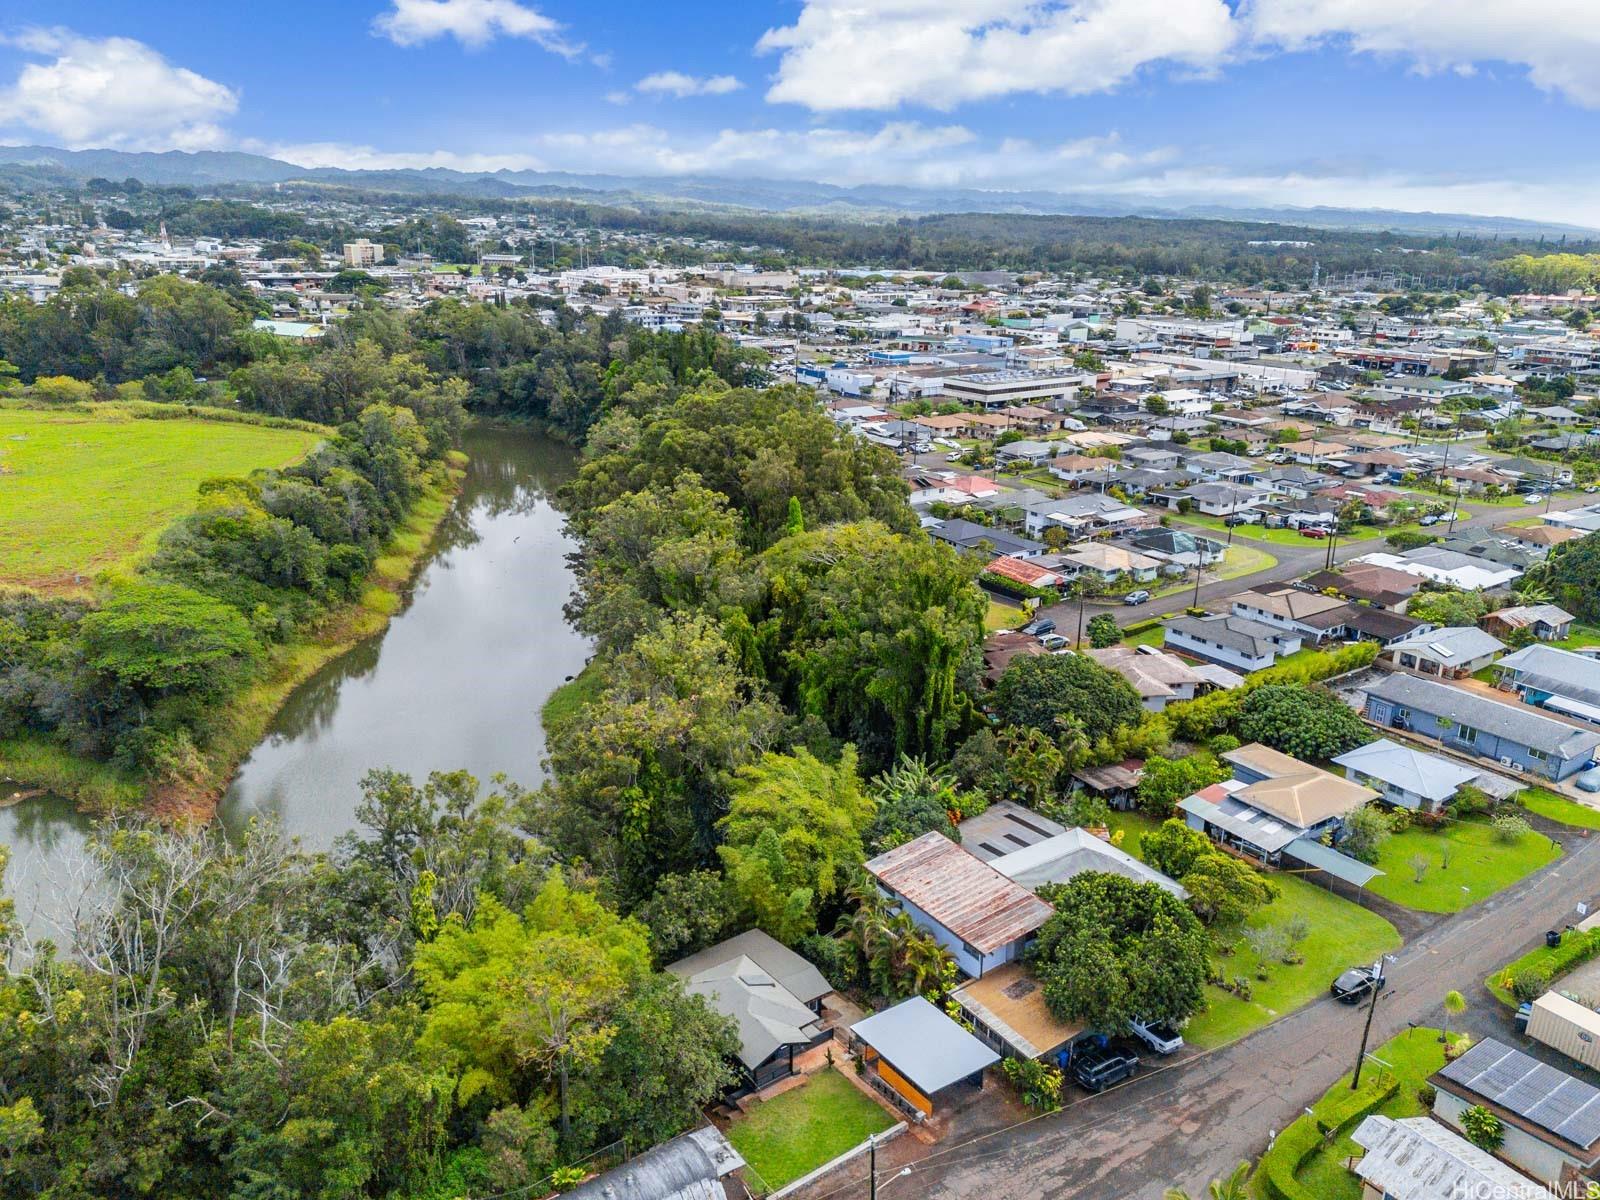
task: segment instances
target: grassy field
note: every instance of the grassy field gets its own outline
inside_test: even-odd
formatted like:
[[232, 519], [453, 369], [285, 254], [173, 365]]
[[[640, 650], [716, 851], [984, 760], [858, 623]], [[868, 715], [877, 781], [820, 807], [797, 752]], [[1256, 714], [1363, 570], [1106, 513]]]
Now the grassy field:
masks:
[[[1442, 913], [1455, 913], [1495, 893], [1560, 857], [1560, 848], [1544, 835], [1532, 831], [1513, 844], [1498, 842], [1490, 825], [1481, 821], [1452, 821], [1436, 832], [1415, 827], [1389, 837], [1381, 846], [1376, 866], [1387, 873], [1372, 880], [1368, 886], [1374, 893], [1415, 910]], [[1429, 864], [1420, 883], [1415, 880], [1411, 860], [1418, 855], [1427, 859]], [[1441, 865], [1446, 849], [1449, 854], [1449, 867]]]
[[[1364, 1090], [1375, 1072], [1386, 1072], [1399, 1081], [1398, 1090], [1372, 1111], [1395, 1119], [1425, 1115], [1425, 1109], [1417, 1094], [1429, 1076], [1444, 1066], [1444, 1045], [1437, 1030], [1419, 1027], [1401, 1034], [1372, 1052], [1361, 1082]], [[1354, 1118], [1303, 1163], [1295, 1178], [1320, 1200], [1360, 1200], [1362, 1189], [1360, 1180], [1345, 1167], [1346, 1161], [1363, 1153], [1350, 1137], [1361, 1121]], [[1348, 1073], [1312, 1107], [1319, 1117], [1345, 1102], [1350, 1093], [1350, 1077]], [[1280, 1139], [1281, 1146], [1293, 1146], [1293, 1139]]]
[[1600, 809], [1570, 799], [1541, 788], [1529, 788], [1518, 794], [1517, 802], [1529, 811], [1558, 823], [1579, 828], [1600, 829]]
[[[377, 564], [360, 601], [336, 609], [301, 638], [273, 648], [264, 673], [221, 712], [205, 757], [203, 774], [179, 788], [169, 789], [158, 799], [155, 811], [164, 819], [211, 818], [221, 786], [262, 737], [268, 724], [296, 686], [361, 640], [381, 632], [401, 602], [399, 594], [453, 503], [464, 473], [465, 455], [455, 454], [448, 470], [429, 486], [395, 534]], [[131, 778], [112, 765], [74, 757], [56, 744], [32, 738], [0, 738], [0, 778], [47, 788], [99, 813], [130, 807], [147, 798], [147, 783]]]
[[95, 573], [150, 548], [168, 522], [194, 509], [200, 482], [213, 476], [242, 475], [261, 467], [284, 467], [304, 456], [321, 438], [314, 433], [199, 420], [135, 420], [123, 414], [89, 415], [0, 408], [0, 548], [0, 584], [66, 592], [87, 584]]
[[570, 720], [588, 703], [598, 698], [601, 690], [601, 675], [591, 664], [572, 679], [554, 690], [547, 699], [541, 711], [541, 720], [546, 733], [551, 733]]
[[764, 1191], [775, 1191], [894, 1124], [887, 1112], [836, 1071], [829, 1068], [809, 1078], [805, 1084], [762, 1103], [748, 1113], [735, 1117], [728, 1131], [729, 1140], [755, 1172]]
[[1515, 1009], [1518, 1003], [1509, 988], [1512, 978], [1525, 969], [1536, 967], [1542, 969], [1552, 985], [1581, 964], [1590, 961], [1600, 947], [1600, 937], [1594, 930], [1587, 933], [1567, 931], [1557, 947], [1550, 947], [1542, 942], [1514, 961], [1498, 969], [1484, 980], [1485, 986], [1498, 1001], [1509, 1008]]
[[1256, 978], [1257, 957], [1242, 943], [1232, 955], [1214, 960], [1229, 980], [1239, 975], [1249, 980], [1253, 994], [1248, 1002], [1215, 986], [1206, 987], [1208, 1010], [1191, 1019], [1184, 1032], [1186, 1040], [1205, 1049], [1222, 1045], [1283, 1016], [1324, 993], [1331, 981], [1349, 966], [1375, 961], [1379, 954], [1399, 948], [1402, 940], [1393, 926], [1381, 916], [1293, 874], [1279, 873], [1269, 876], [1281, 891], [1278, 899], [1250, 919], [1252, 927], [1280, 925], [1294, 915], [1307, 919], [1311, 932], [1299, 948], [1305, 961], [1298, 965], [1270, 964], [1265, 982]]
[[1575, 622], [1568, 638], [1548, 643], [1556, 647], [1573, 650], [1600, 645], [1600, 628]]
[[1010, 603], [1003, 603], [990, 597], [984, 623], [986, 632], [1014, 629], [1023, 623], [1024, 614], [1020, 607]]

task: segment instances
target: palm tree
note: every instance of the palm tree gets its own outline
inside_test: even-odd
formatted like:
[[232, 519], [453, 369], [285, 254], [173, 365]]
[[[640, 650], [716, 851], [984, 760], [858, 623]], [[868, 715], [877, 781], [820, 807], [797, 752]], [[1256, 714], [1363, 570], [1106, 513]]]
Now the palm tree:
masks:
[[[1224, 1179], [1215, 1179], [1210, 1182], [1206, 1191], [1206, 1200], [1249, 1200], [1246, 1185], [1251, 1163], [1243, 1161]], [[1190, 1194], [1182, 1189], [1170, 1188], [1164, 1194], [1164, 1200], [1192, 1200]]]
[[1440, 1040], [1448, 1046], [1449, 1042], [1449, 1028], [1450, 1018], [1462, 1014], [1466, 1009], [1467, 1003], [1462, 993], [1456, 990], [1449, 990], [1444, 998], [1443, 1003], [1446, 1019]]

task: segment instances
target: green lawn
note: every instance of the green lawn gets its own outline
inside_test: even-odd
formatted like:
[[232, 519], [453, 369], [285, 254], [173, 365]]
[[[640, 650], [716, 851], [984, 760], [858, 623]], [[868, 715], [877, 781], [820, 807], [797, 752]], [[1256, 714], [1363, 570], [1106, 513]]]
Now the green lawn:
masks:
[[[1387, 838], [1380, 849], [1377, 866], [1387, 874], [1375, 878], [1367, 887], [1380, 896], [1416, 910], [1441, 913], [1457, 912], [1497, 892], [1560, 857], [1560, 848], [1543, 835], [1532, 831], [1513, 844], [1499, 843], [1487, 821], [1452, 821], [1436, 832], [1416, 826]], [[1420, 854], [1430, 862], [1421, 882], [1415, 882], [1411, 860]], [[1447, 847], [1449, 851], [1449, 867], [1440, 865]]]
[[1512, 962], [1500, 968], [1485, 979], [1485, 985], [1499, 1002], [1513, 1009], [1517, 1008], [1517, 1001], [1508, 987], [1511, 978], [1529, 967], [1541, 967], [1552, 984], [1582, 963], [1590, 961], [1600, 947], [1595, 930], [1587, 933], [1567, 932], [1557, 947], [1550, 947], [1542, 943]]
[[1399, 948], [1402, 938], [1387, 920], [1298, 876], [1278, 872], [1269, 876], [1280, 890], [1280, 897], [1251, 919], [1250, 925], [1261, 927], [1281, 924], [1294, 915], [1304, 916], [1312, 931], [1300, 948], [1305, 961], [1298, 965], [1271, 964], [1266, 982], [1255, 978], [1257, 958], [1242, 942], [1234, 954], [1214, 960], [1227, 979], [1242, 975], [1251, 982], [1252, 996], [1248, 1002], [1211, 985], [1206, 988], [1208, 1009], [1191, 1020], [1183, 1032], [1186, 1040], [1205, 1049], [1225, 1044], [1294, 1010], [1324, 993], [1332, 980], [1351, 965], [1374, 962], [1379, 954]]
[[85, 585], [97, 572], [151, 548], [168, 522], [195, 509], [198, 484], [211, 477], [245, 475], [257, 468], [286, 466], [304, 456], [321, 438], [315, 433], [197, 419], [134, 419], [125, 412], [108, 408], [105, 414], [52, 413], [26, 409], [0, 409], [0, 548], [0, 584], [66, 591]]
[[1548, 643], [1556, 647], [1575, 650], [1587, 647], [1600, 646], [1600, 628], [1575, 622], [1568, 638]]
[[1553, 821], [1569, 826], [1592, 829], [1600, 829], [1600, 809], [1573, 800], [1541, 788], [1529, 788], [1518, 794], [1517, 803], [1534, 813]]
[[836, 1071], [830, 1068], [810, 1077], [804, 1085], [784, 1093], [735, 1118], [728, 1131], [729, 1140], [757, 1175], [758, 1188], [773, 1192], [866, 1140], [870, 1134], [881, 1132], [894, 1123], [886, 1111]]
[[[1429, 1076], [1444, 1066], [1444, 1047], [1437, 1030], [1419, 1027], [1401, 1034], [1374, 1050], [1363, 1072], [1362, 1085], [1365, 1089], [1374, 1070], [1388, 1073], [1399, 1080], [1399, 1089], [1371, 1112], [1397, 1119], [1424, 1115], [1426, 1111], [1417, 1094]], [[1319, 1200], [1359, 1200], [1362, 1194], [1361, 1180], [1344, 1166], [1351, 1157], [1364, 1153], [1351, 1139], [1361, 1120], [1355, 1119], [1342, 1126], [1338, 1134], [1306, 1160], [1295, 1177]], [[1346, 1074], [1312, 1108], [1319, 1116], [1339, 1105], [1350, 1095], [1350, 1074]]]
[[1015, 605], [1002, 603], [990, 598], [984, 624], [986, 632], [1014, 629], [1023, 623], [1024, 612]]
[[1122, 640], [1123, 644], [1130, 646], [1150, 645], [1158, 647], [1164, 645], [1165, 624], [1157, 624], [1153, 627], [1134, 634], [1125, 634]]
[[[1269, 528], [1255, 524], [1235, 527], [1233, 531], [1235, 549], [1242, 540], [1303, 547], [1323, 540], [1304, 537], [1298, 530], [1283, 528]], [[1404, 530], [1419, 530], [1420, 526], [1411, 524], [1382, 527], [1361, 525], [1338, 535], [1341, 542], [1370, 540]], [[1226, 536], [1229, 530], [1223, 519], [1194, 513], [1172, 516], [1173, 523], [1199, 526]]]

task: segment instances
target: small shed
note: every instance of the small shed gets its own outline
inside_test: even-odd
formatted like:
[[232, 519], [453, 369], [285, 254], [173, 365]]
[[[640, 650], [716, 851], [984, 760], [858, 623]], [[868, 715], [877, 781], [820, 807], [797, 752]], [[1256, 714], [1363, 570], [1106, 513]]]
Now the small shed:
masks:
[[1556, 991], [1548, 991], [1533, 1002], [1526, 1030], [1527, 1036], [1552, 1048], [1588, 1067], [1600, 1070], [1600, 1014], [1580, 1003]]
[[933, 1115], [940, 1104], [956, 1099], [960, 1090], [981, 1090], [983, 1070], [999, 1061], [1000, 1055], [919, 995], [855, 1024], [851, 1029], [853, 1040], [859, 1043], [869, 1078], [917, 1119]]

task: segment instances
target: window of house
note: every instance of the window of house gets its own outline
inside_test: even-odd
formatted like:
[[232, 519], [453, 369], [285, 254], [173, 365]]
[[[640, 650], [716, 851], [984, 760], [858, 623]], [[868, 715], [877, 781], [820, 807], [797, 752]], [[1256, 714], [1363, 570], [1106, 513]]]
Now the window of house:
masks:
[[1469, 743], [1475, 743], [1478, 732], [1474, 727], [1462, 725], [1457, 728], [1457, 739]]
[[1528, 748], [1528, 755], [1531, 760], [1542, 762], [1548, 760], [1548, 755], [1543, 751], [1533, 748]]

